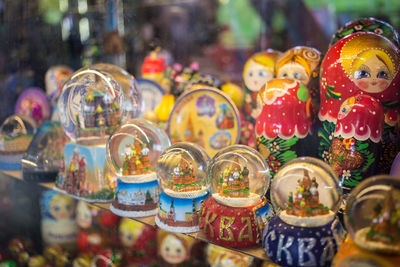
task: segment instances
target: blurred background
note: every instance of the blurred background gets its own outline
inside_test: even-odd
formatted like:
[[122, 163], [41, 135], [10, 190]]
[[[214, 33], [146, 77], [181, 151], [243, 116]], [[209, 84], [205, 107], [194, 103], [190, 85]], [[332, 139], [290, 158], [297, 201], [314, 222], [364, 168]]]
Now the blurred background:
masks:
[[19, 94], [26, 88], [33, 86], [44, 88], [44, 74], [49, 67], [58, 64], [64, 64], [76, 69], [98, 62], [113, 63], [125, 68], [136, 77], [140, 77], [140, 67], [145, 56], [149, 51], [149, 44], [155, 41], [163, 47], [168, 63], [177, 62], [185, 65], [197, 60], [203, 72], [211, 74], [224, 81], [232, 81], [241, 82], [241, 73], [245, 61], [252, 53], [268, 48], [272, 48], [283, 51], [296, 45], [313, 46], [325, 54], [332, 34], [341, 26], [355, 18], [372, 16], [389, 22], [397, 29], [400, 23], [400, 1], [392, 0], [245, 0], [29, 0], [0, 0], [0, 92], [8, 97], [0, 100], [0, 121], [12, 113], [15, 102]]

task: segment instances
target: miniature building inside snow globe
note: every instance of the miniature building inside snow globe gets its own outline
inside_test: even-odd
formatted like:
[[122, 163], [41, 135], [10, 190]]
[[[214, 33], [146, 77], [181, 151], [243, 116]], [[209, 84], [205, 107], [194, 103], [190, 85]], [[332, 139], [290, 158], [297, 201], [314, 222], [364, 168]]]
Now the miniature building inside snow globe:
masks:
[[161, 228], [168, 231], [186, 233], [199, 231], [199, 214], [200, 208], [203, 202], [208, 196], [209, 182], [206, 175], [207, 163], [209, 157], [206, 151], [198, 145], [191, 143], [181, 142], [168, 147], [160, 156], [158, 160], [157, 171], [158, 180], [162, 191], [160, 195], [158, 214], [156, 218], [156, 224]]
[[130, 101], [126, 97], [119, 83], [109, 73], [89, 68], [75, 72], [63, 87], [58, 103], [58, 109], [65, 112], [60, 112], [60, 120], [66, 134], [72, 139], [64, 148], [64, 166], [56, 182], [56, 187], [70, 194], [84, 199], [88, 201], [112, 201], [115, 184], [110, 171], [106, 163], [105, 150], [105, 145], [109, 135], [128, 117], [128, 110], [125, 101]]
[[222, 150], [215, 155], [210, 162], [206, 173], [211, 181], [211, 197], [204, 202], [203, 209], [201, 216], [201, 227], [207, 238], [219, 245], [233, 247], [247, 247], [256, 245], [259, 241], [260, 236], [265, 223], [271, 212], [270, 206], [268, 205], [264, 196], [268, 188], [270, 176], [268, 167], [262, 156], [255, 149], [242, 145], [233, 145]]
[[224, 205], [235, 207], [243, 207], [252, 206], [260, 202], [264, 196], [268, 188], [269, 182], [269, 176], [266, 172], [268, 169], [263, 158], [259, 153], [248, 147], [239, 145], [234, 145], [223, 150], [213, 157], [209, 165], [208, 171], [208, 175], [212, 180], [212, 188], [211, 186], [212, 197], [218, 202]]
[[369, 178], [358, 185], [350, 194], [346, 205], [345, 224], [351, 238], [357, 246], [368, 253], [392, 255], [396, 257], [398, 263], [400, 259], [400, 180], [396, 177], [385, 175], [380, 175]]
[[[329, 266], [343, 238], [343, 229], [336, 215], [342, 199], [342, 192], [338, 177], [334, 171], [329, 165], [318, 159], [309, 157], [302, 157], [290, 161], [277, 172], [271, 184], [271, 200], [277, 214], [271, 217], [264, 229], [263, 246], [268, 256], [276, 263], [285, 266], [301, 266], [306, 262], [310, 261], [310, 267], [319, 264], [323, 266]], [[278, 246], [279, 240], [275, 236], [292, 239], [291, 244], [286, 244], [288, 256], [281, 258]], [[305, 249], [304, 242], [306, 238], [311, 245]], [[308, 252], [310, 256], [305, 256]]]
[[25, 116], [19, 115], [12, 115], [6, 119], [3, 123], [0, 128], [0, 169], [5, 170], [19, 170], [21, 167], [21, 159], [23, 155], [28, 148], [31, 142], [33, 137], [36, 130], [36, 125], [34, 121], [30, 118]]
[[169, 138], [164, 131], [148, 121], [141, 119], [132, 119], [120, 126], [110, 137], [106, 146], [106, 150], [107, 162], [113, 173], [117, 178], [117, 185], [115, 190], [114, 199], [111, 206], [111, 210], [118, 215], [128, 217], [141, 217], [155, 215], [157, 211], [157, 205], [159, 197], [159, 189], [156, 172], [157, 162], [159, 156], [170, 144]]

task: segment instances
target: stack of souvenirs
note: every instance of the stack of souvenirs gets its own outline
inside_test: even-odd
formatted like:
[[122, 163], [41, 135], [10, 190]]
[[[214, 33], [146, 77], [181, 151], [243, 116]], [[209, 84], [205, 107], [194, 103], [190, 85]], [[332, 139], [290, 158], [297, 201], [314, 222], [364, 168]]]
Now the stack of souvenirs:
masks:
[[[58, 115], [66, 137], [58, 124], [41, 123], [50, 116], [49, 107], [39, 101], [41, 90], [29, 89], [18, 103], [16, 110], [19, 115], [8, 118], [0, 128], [0, 169], [20, 170], [19, 159], [28, 146], [37, 126], [43, 125], [22, 161], [24, 176], [27, 180], [46, 181], [59, 170], [55, 185], [57, 190], [86, 201], [111, 202], [111, 211], [124, 217], [145, 217], [155, 215], [155, 224], [163, 230], [180, 233], [203, 231], [207, 238], [217, 244], [229, 247], [248, 247], [261, 243], [268, 257], [276, 263], [288, 266], [329, 266], [338, 250], [334, 265], [349, 264], [356, 260], [395, 262], [399, 255], [398, 212], [399, 188], [396, 179], [389, 177], [365, 179], [378, 173], [389, 173], [391, 165], [400, 148], [398, 129], [399, 113], [400, 55], [398, 34], [389, 24], [372, 18], [365, 18], [348, 23], [335, 34], [324, 57], [314, 47], [296, 46], [282, 53], [271, 49], [253, 55], [246, 63], [243, 71], [244, 91], [229, 82], [219, 90], [217, 81], [200, 73], [197, 62], [185, 68], [179, 65], [167, 66], [157, 46], [146, 59], [142, 68], [142, 78], [137, 81], [122, 68], [106, 64], [98, 64], [73, 72], [60, 67], [51, 70], [48, 79], [51, 103], [58, 99]], [[186, 262], [192, 243], [166, 231], [159, 235], [161, 256], [170, 247], [162, 242], [169, 240], [181, 249], [170, 263]], [[127, 236], [141, 226], [122, 221], [119, 234], [123, 244], [124, 261], [138, 257], [132, 250], [140, 248], [139, 244], [133, 244]], [[345, 225], [350, 234], [340, 249], [344, 229], [335, 214], [346, 205]], [[105, 258], [111, 251], [101, 251], [87, 240], [83, 241], [92, 254], [101, 253]], [[82, 223], [82, 230], [89, 237], [91, 228]], [[216, 255], [210, 264], [224, 261]], [[150, 230], [144, 236], [155, 239]]]

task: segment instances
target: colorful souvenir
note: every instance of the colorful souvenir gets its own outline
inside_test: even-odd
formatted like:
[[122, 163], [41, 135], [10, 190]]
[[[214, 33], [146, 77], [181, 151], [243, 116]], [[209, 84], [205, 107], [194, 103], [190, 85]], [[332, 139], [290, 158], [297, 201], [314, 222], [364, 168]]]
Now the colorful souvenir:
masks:
[[343, 38], [353, 33], [358, 32], [370, 32], [375, 33], [381, 35], [385, 37], [391, 41], [398, 47], [400, 47], [399, 35], [397, 31], [395, 30], [393, 26], [386, 22], [372, 17], [365, 17], [367, 18], [362, 18], [351, 21], [347, 23], [336, 32], [332, 37], [330, 44], [330, 46], [334, 45], [338, 41]]
[[150, 122], [140, 119], [133, 119], [121, 125], [110, 137], [106, 147], [108, 165], [118, 180], [115, 190], [114, 199], [110, 208], [115, 214], [126, 217], [145, 217], [157, 214], [157, 205], [159, 197], [159, 190], [156, 172], [157, 162], [159, 155], [171, 144], [165, 132]]
[[310, 144], [312, 123], [311, 108], [311, 99], [309, 90], [300, 82], [290, 79], [279, 78], [271, 80], [265, 84], [259, 93], [259, 104], [262, 109], [257, 119], [255, 128], [257, 137], [257, 148], [268, 163], [271, 176], [274, 176], [280, 167], [287, 162], [299, 156], [313, 155], [313, 150]]
[[368, 95], [376, 99], [383, 105], [385, 117], [384, 131], [382, 135], [382, 154], [374, 156], [378, 159], [378, 167], [381, 172], [388, 173], [390, 169], [390, 165], [400, 148], [396, 131], [398, 119], [399, 99], [399, 91], [398, 86], [400, 82], [399, 67], [399, 50], [395, 45], [383, 36], [373, 33], [366, 32], [364, 33], [354, 33], [343, 38], [336, 42], [328, 51], [321, 65], [320, 96], [320, 100], [321, 104], [319, 113], [319, 117], [321, 124], [318, 128], [319, 145], [318, 150], [319, 157], [329, 160], [327, 156], [333, 139], [333, 135], [341, 106], [344, 101], [358, 94]]
[[141, 70], [142, 74], [142, 77], [146, 79], [152, 80], [160, 84], [164, 76], [164, 72], [167, 66], [166, 66], [164, 57], [160, 57], [158, 54], [161, 49], [161, 47], [159, 46], [155, 46], [152, 51], [150, 51], [149, 55], [145, 57]]
[[182, 264], [190, 259], [190, 254], [194, 239], [188, 236], [182, 234], [178, 234], [169, 232], [159, 229], [157, 235], [157, 246], [158, 254], [161, 258], [164, 263], [175, 265]]
[[341, 225], [336, 217], [336, 213], [341, 203], [342, 193], [338, 177], [329, 165], [318, 159], [306, 157], [293, 160], [280, 169], [273, 179], [271, 187], [271, 199], [277, 214], [269, 219], [264, 230], [262, 244], [268, 257], [277, 264], [284, 266], [329, 266], [342, 240], [343, 232]]
[[156, 240], [157, 230], [156, 228], [131, 219], [126, 218], [122, 218], [119, 225], [119, 238], [122, 245], [124, 249], [124, 263], [127, 265], [136, 263], [137, 264], [141, 264], [149, 266], [154, 262], [156, 258], [157, 248]]
[[335, 130], [329, 152], [329, 163], [339, 177], [344, 192], [347, 193], [361, 181], [365, 177], [377, 172], [377, 164], [381, 142], [381, 137], [383, 132], [384, 116], [383, 107], [377, 100], [372, 97], [367, 95], [358, 94], [344, 101], [339, 112]]
[[3, 123], [0, 128], [0, 170], [10, 170], [12, 171], [21, 169], [21, 159], [23, 155], [28, 148], [32, 140], [36, 130], [36, 125], [33, 120], [28, 117], [17, 115], [12, 115], [6, 119]]
[[75, 219], [75, 208], [76, 204], [74, 199], [65, 195], [60, 194], [48, 189], [42, 194], [41, 205], [41, 212], [42, 216], [41, 223], [41, 227], [42, 239], [45, 245], [58, 245], [69, 246], [70, 248], [74, 247], [79, 229]]
[[206, 175], [207, 162], [209, 158], [208, 154], [200, 147], [192, 143], [186, 143], [182, 142], [173, 145], [166, 149], [159, 157], [157, 167], [157, 174], [159, 183], [161, 190], [156, 219], [156, 224], [162, 229], [173, 232], [184, 233], [196, 232], [200, 230], [199, 225], [199, 211], [203, 202], [208, 196], [209, 181]]
[[271, 210], [264, 197], [269, 185], [269, 174], [267, 165], [261, 155], [255, 150], [249, 147], [241, 145], [233, 145], [222, 150], [213, 157], [209, 164], [207, 171], [207, 175], [212, 179], [211, 184], [211, 197], [204, 202], [201, 213], [201, 221], [200, 225], [207, 238], [211, 241], [219, 245], [230, 247], [247, 247], [256, 245], [259, 241], [262, 230], [269, 215], [270, 217]]
[[286, 51], [277, 59], [276, 64], [275, 76], [278, 78], [282, 78], [293, 79], [298, 81], [303, 84], [309, 89], [314, 108], [314, 111], [316, 111], [319, 104], [319, 78], [318, 80], [319, 72], [319, 68], [321, 59], [321, 55], [319, 51], [313, 48], [304, 46], [296, 46]]
[[63, 86], [64, 84], [70, 77], [73, 72], [72, 69], [64, 65], [55, 65], [57, 66], [53, 66], [48, 69], [45, 75], [45, 84], [46, 94], [48, 97], [50, 101], [52, 107], [56, 106], [57, 101], [60, 94]]
[[97, 252], [97, 253], [93, 258], [91, 262], [91, 267], [118, 267], [123, 266], [122, 263], [122, 254], [118, 251], [114, 249], [108, 248], [104, 248]]
[[336, 255], [332, 266], [353, 266], [355, 262], [369, 266], [397, 266], [400, 261], [400, 218], [399, 214], [400, 194], [400, 181], [397, 177], [393, 177], [388, 175], [381, 175], [366, 179], [353, 189], [347, 200], [345, 216], [345, 224], [349, 234]]
[[177, 100], [175, 105], [168, 120], [167, 132], [171, 139], [172, 143], [183, 141], [196, 143], [201, 146], [211, 155], [213, 155], [223, 148], [238, 142], [240, 135], [240, 123], [238, 111], [233, 102], [222, 92], [216, 89], [210, 88], [204, 88], [202, 89], [194, 89], [186, 92]]
[[11, 239], [8, 243], [8, 250], [12, 259], [17, 263], [17, 266], [26, 266], [29, 260], [29, 259], [33, 253], [33, 245], [31, 241], [20, 237], [19, 237]]
[[278, 51], [270, 49], [253, 55], [247, 60], [243, 70], [243, 78], [245, 86], [244, 107], [245, 117], [247, 121], [254, 123], [259, 113], [257, 105], [257, 97], [258, 93], [265, 83], [274, 78], [274, 74], [276, 59], [282, 54]]
[[142, 78], [138, 78], [137, 81], [138, 89], [141, 95], [142, 99], [142, 110], [141, 114], [144, 118], [148, 119], [148, 117], [153, 111], [161, 102], [162, 99], [165, 94], [165, 92], [163, 88], [157, 83], [151, 80]]
[[212, 267], [228, 266], [235, 267], [246, 267], [251, 266], [252, 262], [253, 262], [253, 258], [249, 256], [239, 252], [235, 251], [219, 246], [210, 243], [207, 246], [207, 263]]
[[63, 248], [62, 246], [58, 245], [51, 245], [53, 246], [48, 246], [44, 248], [43, 254], [46, 259], [47, 263], [48, 261], [49, 266], [60, 267], [68, 267], [71, 262], [70, 253]]
[[51, 110], [49, 102], [45, 93], [39, 88], [32, 87], [23, 91], [23, 93], [19, 96], [14, 109], [15, 114], [27, 116], [34, 120], [38, 127], [44, 121], [50, 117]]
[[139, 108], [139, 106], [132, 106], [134, 96], [132, 92], [124, 88], [114, 79], [112, 75], [105, 72], [90, 68], [75, 72], [71, 78], [64, 86], [58, 102], [58, 110], [65, 110], [60, 115], [60, 119], [65, 132], [73, 140], [64, 147], [64, 167], [61, 171], [56, 181], [57, 188], [77, 197], [90, 201], [111, 201], [113, 197], [113, 190], [115, 186], [112, 180], [113, 178], [106, 163], [105, 152], [105, 144], [108, 137], [129, 115], [132, 108]]
[[28, 149], [21, 160], [22, 166], [23, 179], [27, 181], [46, 182], [54, 181], [59, 171], [63, 166], [64, 162], [63, 157], [63, 150], [65, 145], [68, 141], [68, 138], [64, 132], [59, 122], [51, 121], [46, 121], [38, 129]]

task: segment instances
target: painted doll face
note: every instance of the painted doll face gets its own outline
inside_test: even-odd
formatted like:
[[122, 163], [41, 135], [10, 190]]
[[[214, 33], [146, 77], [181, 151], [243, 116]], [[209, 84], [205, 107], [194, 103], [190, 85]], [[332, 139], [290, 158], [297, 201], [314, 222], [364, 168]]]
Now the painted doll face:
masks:
[[64, 198], [60, 198], [58, 199], [60, 200], [56, 201], [50, 205], [50, 213], [55, 219], [59, 220], [71, 218], [73, 214], [74, 210], [73, 204], [69, 201]]
[[178, 264], [183, 262], [186, 258], [187, 253], [188, 253], [181, 240], [180, 240], [173, 235], [167, 235], [162, 242], [160, 249], [160, 253], [164, 260], [171, 264]]
[[121, 228], [119, 232], [119, 237], [122, 244], [126, 247], [132, 247], [135, 243], [137, 239], [138, 235], [138, 233], [136, 233], [130, 230], [129, 228], [125, 227], [126, 228]]
[[286, 64], [280, 68], [277, 74], [277, 77], [292, 79], [299, 81], [306, 85], [309, 82], [310, 78], [305, 69], [302, 65], [294, 62], [291, 62]]
[[244, 79], [245, 84], [248, 88], [250, 90], [254, 92], [259, 91], [262, 86], [269, 80], [273, 78], [273, 73], [271, 72], [264, 66], [255, 62], [256, 61], [251, 61], [245, 72]]
[[377, 55], [374, 55], [369, 59], [356, 70], [353, 75], [353, 80], [357, 87], [366, 92], [371, 93], [378, 93], [384, 91], [389, 85], [393, 79], [388, 68], [384, 63]]
[[85, 229], [90, 227], [92, 223], [92, 217], [91, 212], [89, 207], [85, 202], [81, 201], [80, 200], [77, 206], [77, 214], [76, 218], [77, 222], [80, 227]]

